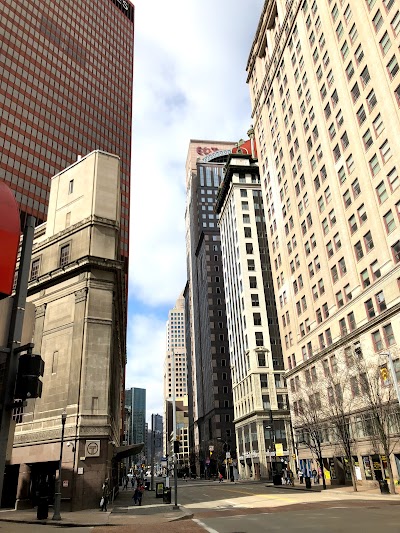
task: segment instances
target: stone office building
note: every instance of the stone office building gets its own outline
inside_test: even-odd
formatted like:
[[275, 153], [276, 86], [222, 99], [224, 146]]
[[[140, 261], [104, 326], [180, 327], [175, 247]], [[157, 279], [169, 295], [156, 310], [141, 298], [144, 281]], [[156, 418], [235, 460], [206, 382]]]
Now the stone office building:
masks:
[[33, 504], [38, 483], [46, 482], [51, 502], [54, 492], [54, 483], [60, 455], [62, 420], [62, 413], [66, 412], [62, 470], [62, 505], [67, 509], [76, 510], [97, 506], [100, 499], [102, 483], [107, 476], [113, 488], [118, 480], [117, 464], [127, 450], [118, 446], [122, 427], [121, 411], [126, 354], [125, 327], [125, 295], [123, 263], [120, 254], [120, 161], [118, 157], [99, 151], [94, 151], [52, 178], [47, 221], [36, 228], [35, 234], [28, 293], [28, 300], [37, 306], [33, 340], [35, 345], [34, 352], [40, 353], [45, 363], [42, 398], [28, 401], [27, 406], [17, 420], [13, 450], [10, 463], [7, 467], [7, 480], [10, 496], [17, 508]]

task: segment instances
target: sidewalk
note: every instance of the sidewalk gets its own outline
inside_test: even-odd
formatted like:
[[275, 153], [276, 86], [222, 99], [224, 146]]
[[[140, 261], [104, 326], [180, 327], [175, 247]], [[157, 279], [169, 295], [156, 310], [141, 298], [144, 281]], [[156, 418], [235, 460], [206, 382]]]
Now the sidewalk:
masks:
[[53, 508], [49, 507], [49, 515], [47, 520], [37, 520], [36, 515], [37, 509], [19, 510], [0, 510], [0, 522], [7, 522], [24, 523], [70, 527], [80, 526], [85, 527], [124, 525], [131, 524], [133, 518], [145, 517], [149, 520], [153, 515], [158, 523], [163, 522], [169, 522], [188, 519], [192, 517], [184, 508], [174, 509], [173, 500], [171, 504], [164, 504], [162, 498], [156, 498], [156, 491], [146, 491], [143, 497], [143, 501], [142, 506], [134, 506], [132, 498], [133, 494], [133, 490], [129, 489], [124, 491], [121, 490], [115, 501], [108, 505], [108, 512], [103, 512], [98, 509], [90, 509], [81, 511], [69, 512], [61, 512], [62, 521], [56, 521], [52, 520]]
[[[365, 486], [357, 484], [357, 491], [354, 491], [352, 485], [334, 485], [326, 484], [326, 491], [334, 491], [338, 493], [352, 494], [365, 493], [369, 495], [376, 495], [389, 496], [386, 494], [381, 494], [379, 486], [375, 487], [371, 487], [370, 485]], [[295, 486], [287, 485], [275, 485], [271, 482], [267, 482], [265, 486], [277, 489], [302, 491], [309, 492], [324, 492], [325, 490], [323, 487], [322, 483], [318, 484], [312, 483], [311, 488], [306, 488], [305, 484], [301, 484], [300, 482], [295, 482]], [[392, 497], [397, 495], [391, 495]]]

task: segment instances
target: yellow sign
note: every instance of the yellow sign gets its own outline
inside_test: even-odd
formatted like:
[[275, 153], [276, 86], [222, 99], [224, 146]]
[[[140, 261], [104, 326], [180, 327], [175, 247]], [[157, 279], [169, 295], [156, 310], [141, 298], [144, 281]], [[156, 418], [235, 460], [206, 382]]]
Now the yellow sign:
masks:
[[278, 457], [282, 457], [284, 455], [283, 450], [283, 445], [281, 443], [277, 443], [275, 444], [275, 448], [276, 456]]

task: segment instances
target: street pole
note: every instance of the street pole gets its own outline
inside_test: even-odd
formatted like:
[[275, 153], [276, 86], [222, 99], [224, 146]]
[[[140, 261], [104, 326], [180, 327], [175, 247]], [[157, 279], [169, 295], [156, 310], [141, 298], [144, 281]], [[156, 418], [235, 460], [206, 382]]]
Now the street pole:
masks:
[[[173, 414], [173, 447], [177, 436], [176, 431], [176, 385], [175, 378], [176, 374], [175, 363], [175, 358], [174, 347], [172, 347], [172, 392]], [[177, 485], [178, 487], [177, 476], [177, 456], [174, 449], [173, 451], [174, 473], [174, 488], [175, 500], [174, 509], [179, 509], [178, 504], [178, 490]]]
[[55, 488], [54, 511], [52, 519], [55, 520], [61, 520], [60, 510], [61, 506], [61, 494], [62, 472], [62, 465], [63, 447], [65, 424], [67, 416], [66, 410], [62, 412], [62, 424], [61, 439], [60, 450], [59, 465], [58, 472], [58, 477], [56, 481]]
[[3, 388], [0, 400], [1, 404], [0, 421], [0, 496], [2, 496], [8, 442], [12, 418], [12, 405], [14, 401], [14, 391], [18, 368], [18, 361], [19, 357], [15, 352], [21, 344], [22, 331], [28, 286], [35, 223], [36, 219], [29, 215], [24, 230], [18, 271], [18, 275], [16, 289], [14, 297], [8, 337], [8, 347], [3, 378]]
[[151, 416], [151, 422], [152, 440], [151, 461], [151, 483], [150, 488], [152, 492], [154, 489], [154, 469], [155, 449], [155, 421], [154, 423], [155, 416], [153, 413]]

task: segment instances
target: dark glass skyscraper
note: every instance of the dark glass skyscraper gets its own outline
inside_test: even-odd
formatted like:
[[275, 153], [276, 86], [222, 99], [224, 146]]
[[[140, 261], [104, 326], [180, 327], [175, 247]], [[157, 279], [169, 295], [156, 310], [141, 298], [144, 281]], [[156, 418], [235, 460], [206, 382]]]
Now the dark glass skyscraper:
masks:
[[17, 4], [4, 0], [0, 0], [0, 160], [0, 180], [6, 182], [15, 192], [21, 211], [22, 224], [28, 214], [34, 215], [40, 223], [46, 219], [50, 178], [87, 153], [99, 149], [118, 155], [121, 159], [121, 251], [124, 258], [128, 256], [129, 189], [130, 184], [132, 89], [134, 18], [134, 7], [128, 0], [99, 0], [92, 2], [77, 2], [73, 0], [23, 0]]

